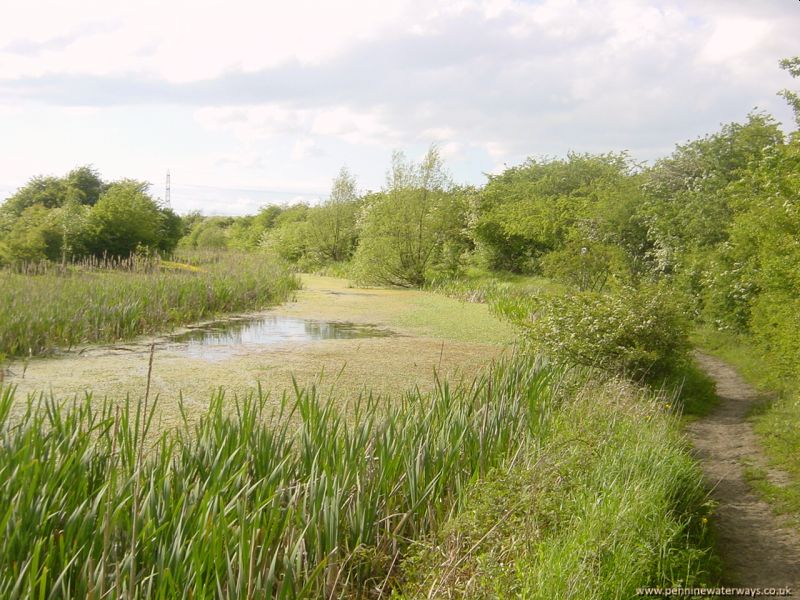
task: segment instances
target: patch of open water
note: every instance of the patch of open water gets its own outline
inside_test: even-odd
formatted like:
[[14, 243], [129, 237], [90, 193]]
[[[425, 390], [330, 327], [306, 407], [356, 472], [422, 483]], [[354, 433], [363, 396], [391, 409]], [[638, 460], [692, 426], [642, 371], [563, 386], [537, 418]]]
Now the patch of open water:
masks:
[[222, 358], [233, 353], [240, 348], [333, 339], [354, 339], [384, 337], [396, 335], [393, 331], [372, 325], [330, 321], [319, 321], [294, 317], [268, 315], [254, 318], [236, 318], [213, 322], [192, 328], [188, 331], [168, 336], [169, 341], [185, 347], [187, 354], [192, 357], [207, 358]]

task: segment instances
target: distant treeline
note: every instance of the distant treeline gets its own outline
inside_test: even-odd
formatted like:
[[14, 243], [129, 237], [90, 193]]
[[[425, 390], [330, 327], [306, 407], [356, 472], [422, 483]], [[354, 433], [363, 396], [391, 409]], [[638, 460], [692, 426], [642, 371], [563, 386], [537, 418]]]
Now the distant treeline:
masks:
[[[757, 112], [712, 134], [678, 146], [672, 154], [645, 168], [625, 153], [571, 154], [564, 158], [528, 160], [489, 178], [483, 188], [454, 185], [434, 146], [418, 164], [395, 152], [383, 190], [359, 194], [355, 178], [344, 168], [333, 183], [329, 199], [320, 205], [266, 206], [257, 215], [244, 217], [202, 217], [198, 212], [180, 218], [147, 195], [145, 183], [127, 180], [105, 184], [90, 167], [78, 168], [62, 178], [36, 177], [0, 206], [0, 255], [5, 262], [24, 260], [62, 260], [90, 254], [124, 255], [138, 250], [168, 252], [176, 246], [265, 250], [309, 270], [335, 264], [361, 282], [422, 287], [433, 280], [457, 276], [467, 267], [543, 275], [583, 291], [600, 291], [665, 280], [684, 293], [695, 316], [722, 329], [751, 332], [771, 341], [773, 351], [789, 370], [800, 358], [800, 141], [797, 131], [787, 137], [771, 115]], [[800, 75], [800, 57], [781, 62], [793, 76]], [[782, 92], [800, 119], [800, 103], [795, 92]]]
[[86, 166], [75, 169], [63, 177], [41, 176], [33, 178], [0, 206], [0, 264], [44, 261], [71, 261], [92, 255], [126, 257], [135, 252], [150, 252], [169, 253], [174, 249], [184, 232], [181, 218], [168, 208], [161, 206], [147, 192], [149, 184], [129, 179], [106, 183], [93, 168]]

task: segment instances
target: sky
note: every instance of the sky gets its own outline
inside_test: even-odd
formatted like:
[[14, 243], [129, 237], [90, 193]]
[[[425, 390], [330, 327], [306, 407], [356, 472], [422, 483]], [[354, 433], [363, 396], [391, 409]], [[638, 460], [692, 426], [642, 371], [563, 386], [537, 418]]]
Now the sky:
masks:
[[381, 189], [393, 149], [419, 159], [431, 144], [437, 145], [455, 182], [481, 185], [489, 174], [532, 157], [560, 157], [569, 152], [627, 151], [638, 160], [652, 162], [686, 141], [717, 130], [722, 122], [743, 121], [754, 108], [771, 113], [789, 129], [793, 118], [777, 90], [800, 86], [778, 67], [779, 59], [800, 54], [800, 3], [796, 0], [538, 0], [380, 0], [309, 1], [221, 0], [4, 0], [0, 25], [0, 201], [36, 174], [62, 175], [77, 166], [91, 164], [108, 180], [128, 177], [151, 182], [151, 194], [163, 198], [166, 172], [172, 173], [172, 206], [181, 214], [195, 209], [207, 214], [254, 214], [262, 204], [323, 201], [339, 169], [346, 165], [364, 191]]

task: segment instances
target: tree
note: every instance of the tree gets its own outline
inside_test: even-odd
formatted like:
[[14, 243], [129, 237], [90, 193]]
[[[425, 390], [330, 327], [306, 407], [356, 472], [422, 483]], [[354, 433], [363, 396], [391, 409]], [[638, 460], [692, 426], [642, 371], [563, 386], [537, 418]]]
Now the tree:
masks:
[[259, 243], [261, 248], [276, 255], [285, 260], [292, 262], [297, 262], [304, 258], [307, 252], [308, 242], [308, 226], [307, 219], [310, 208], [305, 204], [297, 204], [284, 208], [275, 219], [273, 227], [264, 232]]
[[[795, 119], [798, 127], [800, 128], [800, 93], [787, 89], [778, 92], [787, 102], [794, 111]], [[794, 78], [800, 77], [800, 56], [796, 56], [787, 59], [783, 59], [779, 62], [780, 68], [786, 70]]]
[[92, 166], [82, 166], [70, 171], [64, 179], [67, 188], [79, 193], [78, 201], [82, 204], [92, 206], [96, 204], [104, 190], [107, 188], [107, 184], [102, 181], [98, 172]]
[[181, 217], [174, 212], [171, 208], [161, 207], [160, 212], [162, 217], [157, 246], [158, 250], [163, 254], [168, 254], [172, 252], [178, 244], [180, 240], [185, 234], [186, 230]]
[[353, 254], [357, 240], [357, 232], [356, 225], [359, 206], [356, 181], [346, 168], [342, 167], [338, 175], [334, 180], [329, 198], [324, 204], [309, 211], [308, 223], [309, 250], [322, 261], [341, 261], [349, 259]]
[[90, 207], [77, 201], [75, 198], [67, 200], [57, 212], [62, 236], [60, 259], [62, 263], [86, 255], [88, 250], [86, 245], [90, 243], [88, 237], [88, 218], [90, 211]]
[[19, 262], [36, 262], [44, 260], [58, 260], [61, 255], [63, 239], [59, 220], [51, 211], [39, 204], [35, 204], [23, 210], [19, 218], [15, 220], [11, 229], [3, 238], [0, 244], [0, 256], [6, 263]]
[[[546, 254], [562, 248], [569, 242], [581, 248], [589, 242], [601, 242], [614, 229], [608, 226], [613, 219], [632, 236], [637, 228], [628, 222], [630, 215], [622, 215], [615, 207], [635, 197], [635, 186], [631, 184], [632, 164], [626, 154], [591, 155], [570, 153], [566, 159], [529, 159], [521, 165], [507, 169], [501, 175], [491, 176], [480, 196], [474, 230], [475, 242], [489, 268], [526, 272], [539, 271], [539, 261]], [[629, 240], [634, 247], [639, 241]]]
[[127, 179], [111, 184], [91, 210], [88, 221], [91, 238], [89, 244], [90, 251], [97, 255], [128, 256], [140, 247], [156, 250], [162, 240], [165, 217], [154, 200], [147, 194], [148, 184]]
[[15, 220], [19, 218], [26, 209], [36, 205], [49, 209], [58, 207], [62, 205], [67, 195], [67, 187], [61, 178], [49, 176], [38, 176], [30, 179], [26, 185], [21, 188], [5, 201], [0, 209], [0, 234], [10, 231], [13, 226]]
[[430, 277], [434, 258], [448, 240], [460, 235], [465, 227], [466, 215], [460, 208], [459, 196], [453, 193], [451, 181], [445, 170], [437, 148], [433, 145], [419, 164], [407, 161], [401, 152], [395, 152], [385, 188], [381, 193], [371, 195], [366, 198], [362, 216], [360, 241], [355, 256], [355, 266], [358, 279], [365, 282], [403, 286], [423, 286]]
[[652, 247], [650, 258], [655, 271], [664, 274], [680, 273], [703, 261], [702, 255], [728, 239], [730, 224], [737, 209], [731, 205], [727, 187], [738, 180], [750, 165], [758, 163], [775, 148], [783, 144], [783, 135], [776, 121], [769, 115], [751, 112], [745, 124], [735, 123], [727, 124], [718, 132], [678, 146], [671, 156], [658, 161], [645, 175], [644, 189], [646, 197], [639, 212], [646, 224]]

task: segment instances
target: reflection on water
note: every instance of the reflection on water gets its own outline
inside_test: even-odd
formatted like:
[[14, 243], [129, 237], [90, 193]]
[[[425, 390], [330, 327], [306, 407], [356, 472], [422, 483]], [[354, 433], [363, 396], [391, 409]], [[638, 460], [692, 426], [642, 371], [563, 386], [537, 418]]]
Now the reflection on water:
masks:
[[379, 328], [373, 325], [308, 320], [299, 318], [271, 315], [250, 319], [237, 319], [215, 322], [170, 337], [171, 341], [185, 344], [190, 356], [209, 357], [209, 351], [218, 357], [220, 350], [227, 354], [234, 350], [236, 346], [269, 345], [331, 339], [350, 339], [394, 336], [392, 331]]

